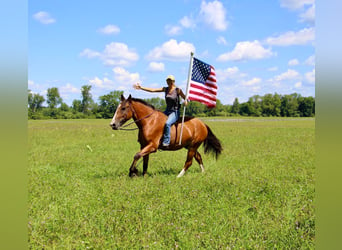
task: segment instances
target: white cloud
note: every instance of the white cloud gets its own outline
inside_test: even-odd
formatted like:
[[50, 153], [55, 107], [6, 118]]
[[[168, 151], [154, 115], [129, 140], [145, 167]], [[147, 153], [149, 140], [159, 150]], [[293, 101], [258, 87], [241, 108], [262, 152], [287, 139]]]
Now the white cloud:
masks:
[[226, 11], [222, 3], [222, 2], [215, 0], [216, 1], [210, 2], [202, 1], [201, 5], [200, 14], [202, 21], [215, 30], [223, 31], [227, 29], [228, 25], [228, 23], [226, 20]]
[[299, 15], [301, 23], [302, 22], [307, 22], [311, 24], [314, 24], [315, 22], [315, 4], [314, 4], [309, 8], [303, 13], [302, 13]]
[[271, 81], [278, 83], [283, 82], [281, 81], [296, 80], [300, 79], [300, 75], [297, 71], [290, 69], [287, 70], [287, 71], [278, 75], [274, 77]]
[[221, 84], [225, 83], [227, 83], [223, 85], [226, 85], [230, 86], [235, 85], [239, 85], [239, 83], [241, 83], [247, 75], [247, 74], [244, 73], [240, 71], [238, 67], [234, 66], [235, 67], [229, 67], [225, 69], [216, 69], [217, 82]]
[[131, 73], [122, 67], [115, 67], [112, 69], [113, 73], [113, 77], [110, 79], [107, 77], [100, 78], [96, 76], [93, 78], [88, 80], [89, 84], [91, 84], [94, 88], [94, 93], [100, 94], [103, 90], [109, 91], [118, 90], [124, 90], [131, 89], [133, 84], [137, 82], [141, 82], [140, 76], [139, 73]]
[[129, 49], [127, 45], [123, 43], [111, 42], [113, 43], [107, 44], [103, 53], [105, 60], [109, 60], [114, 62], [113, 63], [109, 63], [109, 65], [126, 65], [130, 63], [131, 62], [137, 61], [139, 58], [138, 54], [132, 49]]
[[238, 42], [233, 50], [233, 51], [226, 53], [220, 55], [217, 59], [219, 61], [231, 61], [254, 60], [266, 58], [273, 56], [275, 54], [270, 50], [272, 49], [266, 49], [261, 45], [259, 41], [256, 40], [252, 42], [248, 41]]
[[69, 83], [67, 83], [67, 84], [61, 87], [59, 87], [60, 94], [63, 100], [63, 101], [68, 100], [70, 95], [76, 94], [80, 94], [81, 93], [80, 89], [79, 89], [75, 87]]
[[101, 53], [92, 50], [87, 48], [88, 49], [84, 49], [80, 54], [80, 56], [83, 56], [89, 58], [101, 57]]
[[299, 64], [299, 63], [298, 59], [293, 59], [289, 61], [288, 64], [290, 66], [295, 66]]
[[315, 70], [314, 68], [311, 72], [307, 72], [305, 75], [305, 77], [306, 81], [310, 83], [310, 84], [314, 84], [315, 82]]
[[247, 81], [243, 81], [241, 84], [244, 86], [251, 86], [255, 85], [259, 83], [261, 83], [261, 79], [256, 77], [252, 78], [252, 79]]
[[271, 87], [282, 88], [282, 91], [292, 91], [291, 89], [291, 85], [293, 88], [293, 86], [298, 88], [300, 87], [302, 83], [301, 84], [302, 77], [300, 73], [292, 69], [288, 69], [287, 71], [275, 76], [267, 81], [273, 86]]
[[276, 37], [270, 37], [266, 39], [266, 43], [270, 45], [281, 46], [300, 45], [304, 45], [314, 41], [315, 39], [315, 29], [313, 28], [305, 28], [297, 32], [291, 31], [287, 32]]
[[122, 90], [123, 85], [127, 86], [127, 85], [131, 86], [133, 84], [137, 82], [141, 82], [140, 76], [139, 73], [131, 73], [125, 69], [121, 67], [115, 67], [114, 69], [113, 67], [115, 85], [116, 84], [119, 83]]
[[314, 24], [315, 22], [315, 0], [281, 0], [281, 7], [283, 7], [291, 10], [292, 11], [296, 11], [300, 12], [299, 17], [299, 21], [302, 22], [307, 22], [310, 24]]
[[241, 78], [245, 76], [245, 74], [241, 73], [238, 67], [234, 66], [235, 67], [231, 67], [221, 70], [223, 69], [216, 69], [216, 74], [218, 82], [219, 81], [224, 81], [226, 79], [234, 79]]
[[47, 88], [49, 88], [49, 87], [43, 84], [36, 83], [36, 82], [32, 80], [28, 80], [28, 89], [32, 90], [31, 91], [31, 93], [35, 94], [39, 94], [45, 96], [47, 92]]
[[109, 79], [110, 78], [105, 77], [102, 79], [101, 79], [97, 76], [92, 79], [89, 80], [89, 84], [90, 84], [95, 87], [95, 91], [97, 91], [96, 88], [106, 90], [113, 90], [114, 88], [114, 81]]
[[315, 66], [315, 55], [314, 55], [310, 56], [310, 57], [306, 59], [305, 63], [306, 65]]
[[51, 24], [56, 22], [56, 20], [55, 19], [51, 17], [49, 13], [44, 11], [39, 11], [41, 12], [38, 12], [33, 15], [34, 19], [38, 21], [43, 24]]
[[196, 26], [196, 21], [191, 18], [187, 16], [184, 16], [183, 18], [179, 20], [179, 25], [166, 25], [165, 28], [166, 34], [170, 36], [179, 35], [181, 34], [184, 28], [195, 28]]
[[302, 86], [302, 82], [298, 81], [300, 82], [295, 83], [295, 88], [301, 88]]
[[87, 48], [80, 53], [80, 56], [88, 57], [89, 58], [96, 58], [96, 57], [101, 59], [105, 65], [112, 66], [127, 66], [136, 61], [139, 59], [139, 55], [133, 50], [135, 49], [131, 49], [125, 44], [123, 43], [113, 42], [111, 43], [106, 45], [104, 51], [102, 52], [93, 51], [93, 50]]
[[104, 84], [103, 86], [103, 80], [102, 80], [97, 77], [93, 78], [95, 79], [90, 79], [89, 82], [90, 84], [100, 88], [103, 88]]
[[35, 85], [34, 81], [30, 80], [28, 80], [28, 87], [33, 86]]
[[152, 62], [150, 62], [148, 69], [151, 72], [163, 72], [165, 70], [165, 66], [164, 63]]
[[270, 71], [278, 71], [278, 67], [276, 66], [272, 67], [271, 67], [266, 70]]
[[196, 27], [196, 23], [194, 19], [190, 17], [186, 16], [185, 16], [178, 22], [180, 23], [182, 27], [187, 28], [194, 28]]
[[222, 31], [226, 30], [228, 26], [228, 23], [226, 19], [226, 11], [223, 5], [220, 1], [215, 0], [211, 2], [202, 1], [199, 13], [196, 13], [194, 18], [193, 15], [185, 16], [179, 20], [177, 25], [165, 25], [165, 31], [167, 35], [172, 36], [183, 34], [182, 33], [184, 29], [194, 29], [200, 23], [204, 23], [210, 28], [215, 30]]
[[299, 9], [303, 8], [305, 5], [311, 5], [315, 3], [315, 0], [281, 0], [281, 6], [292, 10]]
[[182, 33], [182, 27], [178, 26], [166, 25], [165, 28], [166, 34], [170, 36], [178, 35]]
[[108, 35], [112, 34], [116, 34], [120, 33], [120, 29], [119, 27], [115, 25], [110, 24], [106, 26], [99, 29], [98, 28], [98, 32], [100, 32], [100, 33]]
[[178, 43], [175, 39], [171, 39], [160, 46], [159, 46], [151, 50], [146, 57], [149, 60], [164, 60], [183, 61], [188, 60], [190, 55], [190, 52], [195, 52], [195, 48], [193, 44], [182, 41]]
[[223, 36], [219, 36], [216, 40], [216, 41], [218, 44], [227, 45], [228, 44], [226, 40]]

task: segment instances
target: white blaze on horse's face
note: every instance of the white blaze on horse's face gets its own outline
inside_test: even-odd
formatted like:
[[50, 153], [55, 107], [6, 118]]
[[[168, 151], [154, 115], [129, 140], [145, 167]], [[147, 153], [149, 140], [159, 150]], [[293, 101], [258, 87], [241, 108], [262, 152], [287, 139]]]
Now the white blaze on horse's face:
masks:
[[122, 100], [118, 107], [110, 124], [110, 125], [114, 130], [118, 130], [127, 120], [131, 119], [132, 115], [132, 112], [130, 107], [130, 103], [126, 100]]
[[110, 127], [111, 125], [112, 129], [116, 130], [120, 127], [120, 123], [121, 122], [117, 121], [117, 114], [120, 109], [121, 109], [122, 101], [117, 108], [115, 113], [110, 124]]

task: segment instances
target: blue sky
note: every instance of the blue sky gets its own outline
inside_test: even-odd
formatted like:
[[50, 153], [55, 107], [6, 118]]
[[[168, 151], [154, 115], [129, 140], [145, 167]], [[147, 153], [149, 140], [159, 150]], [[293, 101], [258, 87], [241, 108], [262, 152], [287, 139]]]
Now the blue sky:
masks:
[[242, 103], [254, 95], [263, 95], [267, 93], [290, 94], [296, 92], [304, 96], [315, 96], [315, 0], [286, 0], [264, 1], [241, 0], [215, 1], [206, 0], [140, 1], [113, 1], [107, 0], [91, 1], [35, 0], [28, 3], [29, 44], [28, 49], [28, 89], [45, 97], [48, 88], [57, 87], [64, 102], [71, 106], [73, 99], [81, 99], [81, 85], [92, 85], [91, 91], [94, 101], [98, 102], [98, 97], [114, 90], [121, 90], [138, 98], [164, 97], [159, 93], [149, 93], [132, 89], [132, 84], [139, 82], [146, 87], [159, 87], [166, 86], [165, 77], [170, 74], [175, 75], [177, 85], [185, 91], [189, 64], [190, 52], [194, 52], [197, 58], [215, 67], [218, 87], [218, 98], [224, 104], [232, 104], [236, 96]]

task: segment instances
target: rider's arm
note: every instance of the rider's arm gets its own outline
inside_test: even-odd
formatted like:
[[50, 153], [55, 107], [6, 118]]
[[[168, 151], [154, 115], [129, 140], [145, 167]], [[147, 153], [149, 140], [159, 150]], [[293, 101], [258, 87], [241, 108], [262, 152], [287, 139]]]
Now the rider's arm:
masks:
[[184, 103], [186, 107], [188, 103], [188, 101], [187, 103], [186, 97], [182, 90], [179, 88], [179, 93], [178, 94], [184, 99]]
[[135, 89], [145, 90], [143, 91], [152, 92], [164, 92], [164, 87], [162, 88], [151, 88], [143, 87], [138, 83], [133, 86]]

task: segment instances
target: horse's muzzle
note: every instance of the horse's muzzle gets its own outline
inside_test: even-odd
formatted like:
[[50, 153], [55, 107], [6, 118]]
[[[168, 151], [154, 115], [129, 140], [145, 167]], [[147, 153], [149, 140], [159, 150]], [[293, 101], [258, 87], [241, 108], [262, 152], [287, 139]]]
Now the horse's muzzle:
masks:
[[112, 124], [111, 122], [110, 127], [114, 130], [118, 130], [119, 129], [119, 125], [118, 127], [115, 123]]

